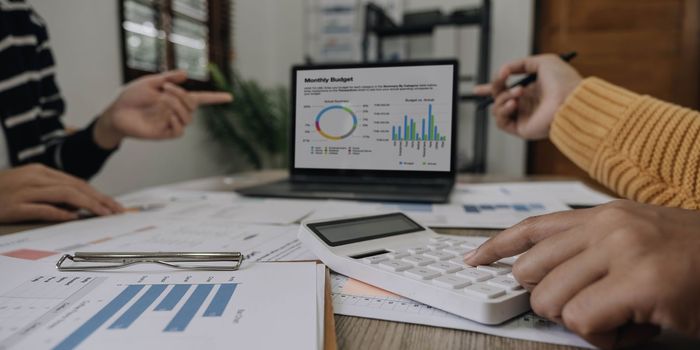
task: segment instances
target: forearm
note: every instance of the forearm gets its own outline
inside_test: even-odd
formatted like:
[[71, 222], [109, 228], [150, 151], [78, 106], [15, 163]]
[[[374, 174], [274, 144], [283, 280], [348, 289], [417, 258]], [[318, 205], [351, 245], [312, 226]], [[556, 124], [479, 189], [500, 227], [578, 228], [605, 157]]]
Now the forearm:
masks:
[[60, 143], [56, 145], [57, 168], [75, 176], [87, 179], [93, 176], [98, 172], [109, 157], [116, 149], [105, 149], [96, 143], [94, 137], [94, 133], [95, 121], [87, 127], [64, 138]]
[[700, 113], [649, 97], [636, 94], [596, 78], [588, 78], [582, 82], [557, 113], [550, 131], [550, 138], [563, 153], [597, 180], [620, 195], [640, 202], [692, 209], [700, 209]]

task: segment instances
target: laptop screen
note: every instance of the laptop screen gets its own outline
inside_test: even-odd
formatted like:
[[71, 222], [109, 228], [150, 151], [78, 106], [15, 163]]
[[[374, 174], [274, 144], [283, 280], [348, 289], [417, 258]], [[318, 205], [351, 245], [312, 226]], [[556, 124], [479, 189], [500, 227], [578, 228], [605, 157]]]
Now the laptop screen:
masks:
[[404, 64], [373, 66], [325, 67], [295, 68], [294, 85], [293, 166], [297, 169], [320, 169], [389, 171], [450, 172], [452, 168], [455, 119], [454, 109], [456, 62], [435, 62], [412, 65]]

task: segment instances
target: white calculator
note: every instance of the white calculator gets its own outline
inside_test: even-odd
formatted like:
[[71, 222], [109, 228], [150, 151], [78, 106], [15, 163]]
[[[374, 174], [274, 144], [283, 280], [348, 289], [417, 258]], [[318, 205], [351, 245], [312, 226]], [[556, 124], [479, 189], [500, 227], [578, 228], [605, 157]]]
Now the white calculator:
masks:
[[464, 237], [438, 234], [420, 225], [402, 213], [302, 222], [298, 236], [301, 242], [334, 271], [397, 294], [465, 318], [485, 324], [498, 324], [529, 310], [529, 293], [521, 287], [511, 274], [511, 265], [502, 261], [491, 265], [472, 267], [463, 263], [462, 257], [467, 252], [475, 248], [486, 239], [481, 237]]

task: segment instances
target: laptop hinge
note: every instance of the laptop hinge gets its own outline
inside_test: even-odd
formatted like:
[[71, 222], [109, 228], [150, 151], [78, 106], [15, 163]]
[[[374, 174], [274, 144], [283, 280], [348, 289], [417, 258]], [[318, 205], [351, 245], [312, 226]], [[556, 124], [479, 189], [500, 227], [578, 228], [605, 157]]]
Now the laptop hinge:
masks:
[[291, 175], [290, 179], [292, 182], [305, 183], [327, 183], [350, 184], [408, 184], [431, 185], [451, 185], [454, 183], [454, 179], [444, 178], [400, 178], [378, 177], [362, 177], [356, 176], [352, 177], [344, 176], [331, 176], [309, 175]]

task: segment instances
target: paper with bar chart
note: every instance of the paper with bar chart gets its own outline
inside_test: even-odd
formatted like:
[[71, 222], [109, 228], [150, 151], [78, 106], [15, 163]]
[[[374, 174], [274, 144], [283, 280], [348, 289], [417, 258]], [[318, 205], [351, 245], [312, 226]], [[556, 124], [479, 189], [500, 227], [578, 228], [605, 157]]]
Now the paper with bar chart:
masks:
[[299, 168], [449, 171], [451, 158], [452, 129], [453, 67], [448, 65], [432, 66], [386, 67], [334, 70], [298, 70], [296, 85], [295, 166]]
[[551, 198], [531, 196], [512, 196], [501, 194], [495, 194], [486, 196], [474, 196], [470, 195], [460, 199], [460, 203], [447, 204], [413, 203], [380, 203], [341, 201], [329, 201], [326, 205], [318, 207], [306, 220], [330, 219], [348, 216], [371, 215], [400, 211], [408, 215], [421, 224], [435, 228], [451, 228], [460, 227], [498, 229], [504, 229], [514, 225], [528, 217], [538, 215], [542, 215], [558, 211], [569, 210], [568, 206], [561, 202]]
[[272, 349], [277, 348], [318, 349], [318, 270], [315, 263], [263, 263], [235, 272], [215, 272], [169, 271], [158, 273], [76, 274], [38, 275], [16, 286], [0, 286], [0, 348], [68, 350], [79, 348], [119, 349], [150, 348], [183, 349], [212, 348]]

